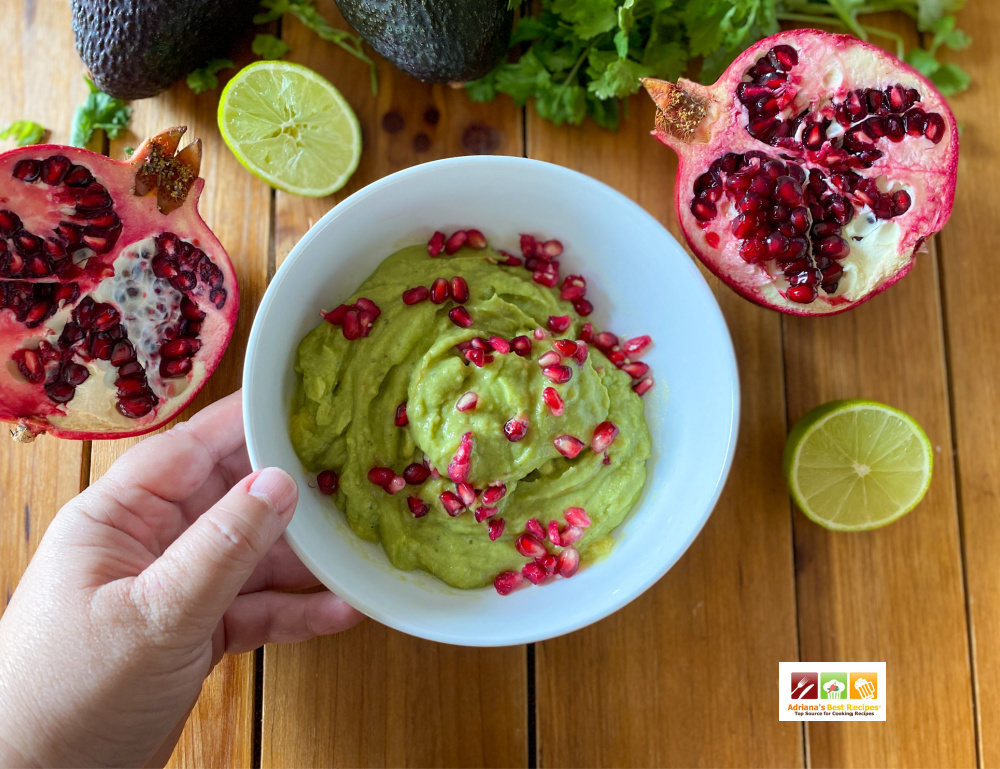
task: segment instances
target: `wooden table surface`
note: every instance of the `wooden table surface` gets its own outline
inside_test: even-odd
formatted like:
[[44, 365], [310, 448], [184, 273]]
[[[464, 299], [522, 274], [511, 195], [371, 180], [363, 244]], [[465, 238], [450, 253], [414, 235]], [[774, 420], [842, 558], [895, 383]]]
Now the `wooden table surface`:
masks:
[[[293, 646], [270, 646], [223, 662], [210, 677], [171, 762], [176, 766], [945, 766], [1000, 765], [1000, 445], [998, 434], [1000, 316], [991, 297], [997, 285], [988, 267], [1000, 251], [1000, 78], [994, 74], [1000, 42], [1000, 2], [971, 0], [959, 19], [975, 44], [954, 58], [974, 76], [971, 90], [951, 100], [963, 132], [960, 180], [953, 218], [904, 282], [846, 316], [813, 320], [787, 317], [750, 305], [714, 280], [710, 281], [730, 326], [739, 360], [743, 405], [738, 453], [724, 495], [701, 535], [677, 565], [652, 589], [617, 614], [569, 636], [525, 647], [483, 650], [434, 644], [400, 634], [369, 621], [339, 636]], [[379, 95], [372, 96], [365, 67], [286, 16], [276, 31], [293, 47], [287, 58], [311, 66], [338, 85], [360, 116], [365, 145], [360, 167], [347, 187], [331, 199], [307, 200], [273, 191], [243, 170], [224, 146], [216, 129], [217, 92], [196, 96], [182, 84], [155, 99], [136, 102], [129, 134], [100, 148], [115, 157], [161, 128], [182, 123], [205, 142], [203, 214], [237, 265], [243, 300], [236, 335], [219, 371], [195, 403], [198, 408], [238, 388], [245, 342], [256, 306], [277, 265], [312, 223], [345, 196], [398, 169], [437, 158], [479, 152], [537, 157], [588, 173], [632, 197], [680, 237], [671, 202], [676, 159], [648, 135], [654, 117], [650, 100], [636, 96], [617, 135], [589, 126], [556, 128], [503, 98], [489, 105], [472, 104], [461, 90], [419, 83], [379, 61]], [[842, 397], [874, 398], [906, 410], [922, 423], [935, 446], [935, 473], [927, 498], [913, 513], [887, 528], [867, 534], [832, 534], [810, 523], [791, 504], [781, 476], [781, 453], [788, 426], [816, 404]], [[0, 441], [0, 598], [9, 597], [56, 509], [97, 477], [134, 441], [78, 443], [44, 437], [29, 446]], [[86, 93], [74, 47], [67, 0], [6, 0], [0, 4], [0, 42], [7, 82], [0, 92], [0, 124], [26, 117], [50, 127], [52, 142], [67, 143], [73, 110]], [[794, 661], [885, 660], [889, 679], [887, 723], [778, 723], [777, 662]], [[910, 41], [918, 34], [907, 18], [887, 18]], [[389, 111], [403, 116], [403, 129], [389, 134], [382, 123]], [[235, 57], [240, 65], [251, 60], [248, 36]], [[331, 0], [321, 0], [322, 11], [342, 24]]]

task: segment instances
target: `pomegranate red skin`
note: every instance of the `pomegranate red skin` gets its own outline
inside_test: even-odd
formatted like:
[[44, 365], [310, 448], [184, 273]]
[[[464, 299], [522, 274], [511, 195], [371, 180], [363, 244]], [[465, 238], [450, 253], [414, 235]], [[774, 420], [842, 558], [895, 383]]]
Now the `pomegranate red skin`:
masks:
[[[678, 154], [679, 162], [674, 191], [674, 202], [683, 233], [692, 251], [715, 276], [743, 297], [760, 306], [793, 315], [808, 316], [839, 314], [860, 305], [889, 288], [909, 273], [926, 239], [943, 228], [951, 214], [957, 176], [959, 137], [956, 121], [944, 98], [932, 83], [911, 67], [879, 48], [849, 35], [839, 35], [811, 29], [799, 29], [780, 33], [760, 41], [743, 52], [714, 84], [706, 86], [680, 79], [676, 86], [709, 102], [708, 112], [690, 137], [682, 138], [665, 129], [658, 117], [656, 129], [650, 133]], [[750, 284], [732, 269], [732, 261], [706, 240], [706, 233], [690, 210], [693, 183], [717, 156], [729, 149], [724, 147], [710, 154], [705, 150], [716, 132], [734, 128], [726, 113], [740, 106], [736, 98], [736, 89], [747, 69], [778, 45], [790, 45], [798, 49], [803, 43], [836, 51], [852, 49], [871, 57], [870, 72], [856, 72], [846, 88], [884, 87], [896, 83], [918, 88], [927, 111], [937, 112], [944, 120], [945, 132], [935, 159], [936, 178], [941, 183], [935, 186], [936, 204], [925, 221], [906, 232], [900, 255], [904, 260], [892, 273], [856, 297], [829, 296], [805, 305], [791, 301], [784, 296], [765, 295], [759, 286]], [[739, 128], [746, 140], [735, 152], [758, 149], [774, 157], [783, 149], [754, 139], [745, 131], [746, 119]], [[672, 84], [648, 78], [642, 82], [662, 112], [666, 88], [672, 88]], [[876, 146], [886, 151], [887, 157], [876, 163], [866, 175], [877, 176], [891, 163], [891, 147], [886, 150], [887, 141]], [[807, 67], [811, 64], [800, 57], [798, 68]]]
[[[23, 218], [24, 228], [43, 238], [51, 235], [50, 222], [71, 216], [54, 214], [50, 217], [31, 215], [40, 209], [37, 198], [52, 191], [35, 189], [12, 176], [13, 170], [21, 160], [43, 160], [58, 155], [90, 170], [95, 180], [105, 186], [122, 226], [112, 249], [92, 256], [79, 273], [67, 280], [53, 275], [38, 279], [24, 278], [29, 282], [78, 283], [81, 296], [70, 305], [76, 305], [114, 272], [114, 264], [122, 253], [161, 233], [172, 233], [204, 252], [221, 272], [221, 283], [227, 294], [220, 308], [209, 307], [205, 298], [210, 288], [198, 286], [188, 294], [205, 313], [197, 351], [189, 358], [197, 372], [165, 380], [171, 388], [181, 391], [161, 396], [151, 412], [116, 428], [102, 429], [102, 425], [86, 425], [87, 410], [74, 409], [74, 399], [61, 404], [45, 399], [40, 386], [25, 382], [10, 364], [13, 352], [41, 338], [54, 344], [60, 335], [43, 324], [29, 333], [9, 309], [0, 308], [0, 420], [17, 424], [10, 434], [18, 441], [29, 442], [42, 432], [63, 439], [89, 440], [122, 438], [150, 433], [175, 417], [193, 400], [217, 367], [235, 328], [240, 296], [236, 276], [224, 247], [197, 213], [197, 204], [205, 183], [196, 173], [200, 162], [200, 142], [193, 142], [183, 149], [178, 157], [186, 156], [196, 178], [173, 200], [167, 200], [156, 185], [137, 195], [135, 174], [159, 147], [166, 147], [168, 167], [185, 128], [172, 128], [142, 144], [129, 160], [117, 160], [75, 147], [55, 145], [33, 145], [0, 154], [0, 210], [10, 209]], [[72, 409], [75, 413], [74, 425], [68, 426], [57, 424]], [[113, 406], [118, 399], [113, 384], [107, 391], [108, 404]], [[0, 275], [0, 284], [10, 278]], [[148, 370], [150, 380], [156, 374]], [[35, 203], [26, 202], [33, 195]]]

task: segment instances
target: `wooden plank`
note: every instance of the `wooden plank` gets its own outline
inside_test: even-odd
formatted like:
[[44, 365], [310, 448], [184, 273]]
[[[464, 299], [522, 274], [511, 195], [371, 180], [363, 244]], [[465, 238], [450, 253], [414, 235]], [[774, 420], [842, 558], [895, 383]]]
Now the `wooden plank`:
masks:
[[984, 271], [1000, 248], [995, 222], [1000, 221], [1000, 206], [995, 191], [1000, 183], [1000, 163], [995, 146], [996, 105], [1000, 99], [1000, 84], [995, 71], [995, 52], [1000, 44], [1000, 6], [996, 3], [969, 3], [959, 17], [959, 26], [972, 34], [975, 43], [966, 51], [950, 56], [973, 76], [971, 90], [950, 100], [962, 129], [958, 187], [952, 219], [937, 240], [944, 301], [959, 498], [962, 518], [966, 579], [974, 655], [981, 766], [994, 766], [1000, 763], [1000, 563], [995, 556], [1000, 548], [1000, 499], [997, 494], [997, 480], [1000, 476], [1000, 443], [995, 426], [1000, 394], [1000, 364], [996, 357], [996, 345], [1000, 335], [1000, 321], [992, 305], [992, 282]]
[[[656, 586], [623, 610], [588, 629], [537, 645], [538, 766], [800, 766], [803, 759], [801, 727], [777, 721], [777, 692], [774, 685], [778, 661], [796, 659], [795, 601], [789, 518], [779, 471], [785, 429], [779, 316], [748, 304], [713, 279], [712, 284], [733, 334], [740, 370], [743, 400], [739, 444], [727, 488], [709, 523], [687, 554]], [[631, 100], [631, 117], [615, 135], [589, 123], [582, 128], [556, 128], [528, 113], [528, 156], [582, 170], [627, 194], [660, 219], [681, 240], [672, 201], [676, 161], [673, 153], [649, 136], [654, 113], [651, 101], [643, 96]]]
[[[186, 419], [197, 410], [240, 387], [243, 354], [255, 310], [265, 289], [268, 272], [272, 194], [268, 187], [244, 170], [224, 145], [216, 127], [217, 91], [196, 96], [182, 82], [160, 97], [135, 102], [130, 132], [112, 143], [111, 156], [122, 157], [126, 146], [136, 147], [147, 136], [174, 125], [188, 125], [188, 139], [201, 138], [204, 148], [201, 174], [207, 181], [199, 206], [200, 213], [227, 250], [235, 266], [240, 287], [241, 305], [235, 335], [215, 375], [180, 419]], [[210, 675], [171, 760], [172, 766], [226, 767], [247, 767], [253, 763], [254, 717], [254, 654], [225, 658]], [[93, 443], [91, 479], [99, 478], [116, 458], [137, 439]], [[244, 63], [250, 58], [247, 44], [235, 59]]]
[[[266, 647], [261, 766], [524, 766], [527, 756], [526, 665], [524, 648], [482, 650], [453, 647], [416, 640], [369, 621], [345, 634], [304, 644]], [[422, 84], [379, 62], [379, 96], [372, 96], [364, 66], [285, 16], [282, 37], [293, 47], [289, 58], [314, 68], [339, 87], [360, 117], [365, 145], [360, 167], [346, 188], [331, 199], [309, 200], [277, 194], [275, 239], [279, 263], [309, 226], [346, 195], [391, 172], [427, 160], [470, 152], [470, 148], [517, 155], [522, 153], [521, 111], [510, 104], [476, 105], [448, 86]], [[343, 27], [332, 1], [318, 3], [323, 14]]]
[[[50, 129], [46, 141], [68, 143], [74, 106], [85, 97], [86, 87], [81, 77], [82, 70], [75, 52], [68, 8], [60, 4], [2, 3], [0, 7], [0, 47], [4, 52], [5, 87], [0, 92], [0, 127], [18, 119], [32, 119]], [[80, 491], [81, 471], [86, 443], [42, 437], [29, 445], [18, 444], [7, 438], [7, 430], [0, 426], [0, 510], [4, 511], [0, 524], [0, 612], [4, 608], [48, 524], [60, 506]], [[3, 140], [1, 150], [9, 149], [13, 144]], [[35, 53], [40, 50], [48, 52], [40, 57]]]
[[[827, 319], [785, 318], [785, 361], [790, 425], [815, 406], [837, 398], [860, 397], [886, 402], [916, 417], [936, 447], [934, 477], [925, 501], [906, 518], [876, 532], [846, 535], [828, 532], [796, 512], [794, 518], [801, 659], [811, 661], [886, 661], [889, 684], [887, 723], [839, 724], [811, 723], [807, 726], [810, 761], [815, 766], [969, 766], [976, 762], [965, 605], [953, 469], [950, 453], [951, 437], [936, 256], [932, 246], [905, 280], [870, 302], [846, 314]], [[916, 39], [912, 23], [901, 17], [885, 17], [883, 24], [891, 24], [911, 40]]]

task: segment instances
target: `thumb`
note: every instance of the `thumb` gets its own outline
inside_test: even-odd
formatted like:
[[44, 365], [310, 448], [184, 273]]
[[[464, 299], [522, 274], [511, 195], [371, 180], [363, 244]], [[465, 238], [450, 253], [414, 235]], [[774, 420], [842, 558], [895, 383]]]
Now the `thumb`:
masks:
[[298, 493], [296, 482], [287, 472], [277, 468], [266, 468], [243, 479], [174, 541], [159, 558], [137, 578], [143, 599], [161, 626], [202, 631], [214, 629], [260, 561], [284, 531], [295, 509]]

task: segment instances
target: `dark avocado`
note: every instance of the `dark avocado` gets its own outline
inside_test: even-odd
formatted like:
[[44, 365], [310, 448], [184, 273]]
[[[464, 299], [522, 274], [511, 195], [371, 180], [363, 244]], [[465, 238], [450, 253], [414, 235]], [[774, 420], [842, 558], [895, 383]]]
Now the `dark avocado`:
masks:
[[421, 80], [431, 82], [462, 82], [482, 77], [494, 68], [507, 52], [513, 21], [513, 11], [508, 10], [508, 0], [336, 0], [340, 11], [347, 21], [377, 52], [400, 69]]
[[236, 36], [249, 27], [260, 0], [72, 0], [73, 27], [77, 49], [96, 86], [107, 94], [122, 99], [139, 99], [156, 95], [213, 57], [225, 55]]

